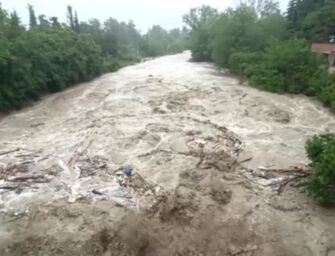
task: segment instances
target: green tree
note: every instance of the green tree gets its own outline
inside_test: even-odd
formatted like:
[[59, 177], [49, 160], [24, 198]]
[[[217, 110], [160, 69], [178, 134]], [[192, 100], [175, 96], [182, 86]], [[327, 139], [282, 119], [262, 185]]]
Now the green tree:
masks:
[[75, 23], [74, 19], [73, 10], [72, 6], [68, 5], [70, 6], [67, 6], [67, 14], [68, 24], [70, 28], [74, 31], [75, 31]]
[[202, 7], [196, 8], [191, 9], [189, 13], [184, 15], [183, 18], [184, 23], [191, 29], [190, 36], [189, 45], [191, 49], [192, 53], [192, 59], [196, 61], [207, 61], [211, 60], [212, 51], [213, 47], [213, 28], [216, 22], [219, 17], [219, 14], [217, 10], [209, 6], [203, 5]]
[[334, 12], [335, 2], [332, 0], [320, 0], [316, 1], [312, 0], [292, 0], [289, 2], [289, 6], [287, 10], [287, 17], [290, 31], [294, 36], [303, 37], [310, 40], [320, 39], [327, 40], [330, 35], [335, 32], [333, 24], [334, 24]]
[[73, 20], [74, 30], [75, 32], [80, 33], [80, 26], [77, 12], [75, 12], [75, 15]]
[[16, 12], [15, 11], [10, 14], [9, 21], [7, 29], [7, 37], [9, 40], [13, 40], [17, 38], [24, 30], [22, 26], [20, 24], [20, 20]]
[[30, 28], [35, 28], [37, 25], [37, 20], [33, 6], [29, 4], [28, 6], [29, 14], [29, 22]]
[[39, 18], [39, 26], [43, 28], [45, 28], [50, 27], [50, 23], [46, 16], [44, 15], [39, 15], [38, 20]]
[[282, 41], [280, 40], [285, 40], [289, 38], [289, 34], [287, 21], [284, 16], [278, 13], [279, 14], [272, 14], [268, 16], [262, 17], [262, 18], [258, 20], [257, 24], [262, 33], [262, 37], [264, 41], [264, 46], [268, 46], [272, 41], [277, 40]]
[[144, 38], [145, 43], [142, 49], [148, 57], [149, 56], [157, 56], [166, 54], [168, 50], [168, 32], [158, 25], [154, 25], [147, 33]]
[[212, 31], [212, 29], [215, 23], [213, 22], [209, 22], [205, 24], [203, 24], [195, 30], [194, 29], [191, 33], [190, 42], [190, 47], [192, 54], [192, 59], [195, 61], [211, 61], [212, 59], [212, 54], [214, 42], [214, 35]]
[[52, 17], [49, 19], [51, 23], [51, 26], [54, 28], [59, 28], [57, 29], [61, 28], [61, 26], [59, 22], [57, 17]]
[[168, 32], [169, 41], [168, 48], [168, 52], [171, 53], [176, 53], [181, 52], [187, 49], [188, 45], [188, 32], [184, 29], [185, 30], [180, 30], [179, 28], [177, 29], [173, 29]]
[[188, 26], [193, 30], [195, 30], [199, 28], [203, 24], [212, 21], [212, 20], [217, 18], [219, 14], [217, 10], [209, 6], [205, 5], [202, 6], [198, 8], [192, 8], [189, 13], [184, 15], [183, 18], [184, 23]]
[[265, 41], [260, 27], [258, 24], [258, 16], [254, 9], [245, 5], [241, 5], [235, 10], [230, 9], [220, 17], [220, 19], [215, 27], [215, 39], [212, 57], [217, 65], [227, 67], [230, 55], [235, 52], [242, 51], [256, 51], [260, 50], [264, 47]]
[[335, 35], [335, 1], [331, 0], [326, 0], [324, 4], [321, 8], [316, 11], [310, 12], [303, 20], [300, 29], [301, 34], [308, 39], [313, 40], [322, 40], [327, 41], [331, 35]]
[[274, 15], [278, 16], [280, 13], [279, 2], [277, 2], [270, 0], [268, 0], [262, 3], [264, 4], [261, 6], [260, 13], [261, 17], [269, 17]]

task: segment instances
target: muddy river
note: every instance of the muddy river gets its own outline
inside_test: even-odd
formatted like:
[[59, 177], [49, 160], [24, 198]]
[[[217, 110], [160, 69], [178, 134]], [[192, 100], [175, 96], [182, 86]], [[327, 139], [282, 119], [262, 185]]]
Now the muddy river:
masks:
[[[190, 63], [190, 52], [159, 58], [124, 68], [116, 73], [107, 74], [95, 80], [47, 97], [32, 106], [4, 117], [0, 121], [0, 163], [6, 175], [1, 175], [0, 204], [0, 255], [280, 255], [284, 256], [305, 255], [335, 256], [335, 210], [321, 207], [306, 196], [302, 186], [288, 186], [278, 194], [271, 185], [278, 177], [255, 178], [251, 171], [260, 168], [284, 168], [308, 163], [304, 148], [306, 140], [316, 134], [335, 131], [335, 117], [317, 101], [304, 96], [272, 94], [248, 86], [209, 63]], [[132, 196], [115, 195], [120, 192], [112, 171], [128, 164], [142, 177]], [[26, 175], [22, 184], [17, 178]]]

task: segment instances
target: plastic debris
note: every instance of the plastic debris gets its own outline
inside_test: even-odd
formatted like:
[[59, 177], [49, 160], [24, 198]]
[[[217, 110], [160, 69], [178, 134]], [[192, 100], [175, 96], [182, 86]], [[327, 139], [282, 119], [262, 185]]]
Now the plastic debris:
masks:
[[126, 166], [123, 171], [123, 173], [126, 177], [130, 177], [133, 176], [133, 168], [130, 166]]

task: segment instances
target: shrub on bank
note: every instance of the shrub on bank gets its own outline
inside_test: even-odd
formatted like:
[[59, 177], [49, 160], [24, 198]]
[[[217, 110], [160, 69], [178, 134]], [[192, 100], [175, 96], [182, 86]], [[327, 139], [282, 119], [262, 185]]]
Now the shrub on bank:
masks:
[[310, 51], [308, 41], [293, 39], [285, 41], [274, 41], [263, 51], [252, 52], [244, 51], [234, 52], [229, 56], [228, 67], [233, 73], [248, 79], [254, 86], [271, 92], [303, 94], [310, 96], [315, 96], [323, 103], [335, 112], [335, 76], [328, 72], [327, 60], [322, 56], [316, 55]]
[[306, 149], [308, 157], [311, 159], [313, 166], [313, 172], [310, 178], [308, 186], [308, 191], [311, 196], [317, 200], [322, 203], [329, 204], [335, 204], [335, 134], [327, 134], [325, 135], [315, 136], [306, 143]]
[[316, 56], [312, 53], [310, 51], [308, 44], [305, 40], [299, 40], [293, 39], [293, 40], [273, 42], [265, 51], [264, 57], [257, 66], [255, 73], [252, 77], [253, 82], [260, 85], [263, 88], [271, 91], [295, 93], [305, 93], [308, 89], [310, 80], [314, 73], [318, 71], [320, 62]]

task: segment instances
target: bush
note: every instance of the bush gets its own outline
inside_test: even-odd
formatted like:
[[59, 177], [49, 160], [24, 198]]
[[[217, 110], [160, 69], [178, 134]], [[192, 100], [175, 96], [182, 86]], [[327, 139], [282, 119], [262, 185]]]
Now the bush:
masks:
[[253, 74], [253, 70], [255, 66], [256, 63], [260, 62], [263, 56], [262, 53], [258, 52], [250, 52], [252, 53], [246, 52], [235, 52], [230, 55], [228, 64], [231, 71], [236, 74], [242, 75], [248, 77]]
[[[314, 54], [310, 52], [309, 45], [305, 40], [290, 40], [288, 41], [274, 42], [265, 50], [264, 59], [258, 69], [255, 69], [262, 74], [255, 73], [256, 78], [255, 82], [260, 85], [269, 90], [274, 91], [296, 93], [305, 93], [309, 87], [309, 82], [314, 73], [318, 70], [319, 66], [318, 59]], [[275, 82], [276, 80], [282, 83]]]
[[335, 111], [335, 79], [332, 77], [330, 76], [325, 78], [326, 81], [322, 82], [324, 83], [320, 85], [319, 93], [317, 95], [320, 100], [327, 106], [331, 108], [331, 110]]
[[287, 89], [286, 85], [286, 78], [284, 74], [279, 71], [278, 70], [269, 68], [265, 63], [261, 63], [254, 66], [252, 70], [250, 72], [250, 79], [253, 85], [254, 85], [259, 88], [272, 92], [284, 93]]
[[107, 72], [112, 72], [116, 71], [121, 68], [121, 66], [118, 60], [116, 60], [110, 57], [111, 58], [106, 58], [104, 61], [104, 70]]
[[308, 157], [311, 159], [313, 166], [313, 173], [310, 179], [308, 186], [308, 190], [309, 194], [317, 200], [322, 203], [329, 204], [335, 204], [335, 134], [327, 134], [314, 137], [306, 143], [306, 149]]

